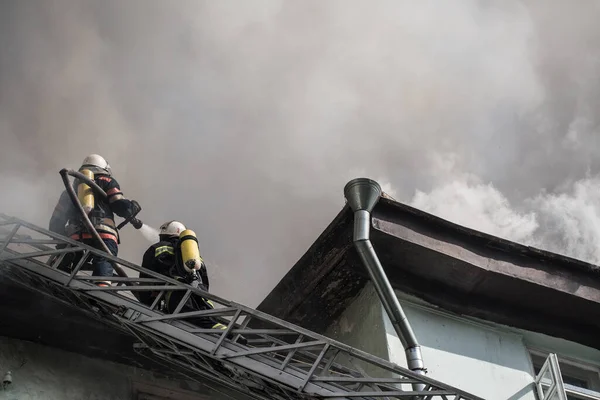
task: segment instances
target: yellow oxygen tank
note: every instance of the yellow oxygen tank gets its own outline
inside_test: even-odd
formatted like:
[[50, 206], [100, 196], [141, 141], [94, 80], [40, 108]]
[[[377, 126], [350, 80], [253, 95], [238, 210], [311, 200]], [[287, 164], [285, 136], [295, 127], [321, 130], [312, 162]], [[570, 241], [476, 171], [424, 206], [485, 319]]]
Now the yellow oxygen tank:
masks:
[[[89, 185], [82, 181], [78, 186], [78, 198], [86, 214], [89, 214], [93, 209], [95, 205], [95, 202], [93, 190]], [[85, 169], [78, 171], [91, 180], [95, 179], [94, 178], [94, 174], [91, 170]]]
[[179, 234], [181, 252], [182, 260], [185, 268], [188, 272], [192, 272], [200, 269], [202, 264], [202, 260], [199, 249], [198, 242], [195, 232], [189, 229], [187, 229]]

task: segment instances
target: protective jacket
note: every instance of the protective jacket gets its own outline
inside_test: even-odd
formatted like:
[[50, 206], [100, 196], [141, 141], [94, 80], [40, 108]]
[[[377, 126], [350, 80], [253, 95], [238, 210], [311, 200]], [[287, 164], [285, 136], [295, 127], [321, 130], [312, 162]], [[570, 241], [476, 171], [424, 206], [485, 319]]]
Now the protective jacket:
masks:
[[[114, 219], [115, 214], [125, 219], [135, 213], [135, 205], [131, 200], [125, 199], [118, 183], [113, 177], [105, 174], [96, 174], [94, 180], [97, 185], [104, 190], [107, 195], [107, 199], [103, 199], [98, 195], [95, 196], [95, 206], [88, 216], [101, 238], [106, 239], [111, 239], [120, 244], [118, 231]], [[73, 204], [66, 190], [61, 195], [50, 220], [49, 226], [49, 230], [71, 238], [76, 240], [91, 239], [92, 235], [88, 233], [85, 225], [78, 211]], [[76, 180], [74, 186], [76, 187], [80, 183]]]
[[[207, 291], [209, 290], [209, 281], [206, 267], [203, 261], [201, 267], [197, 272], [197, 276], [190, 275], [183, 267], [183, 263], [180, 248], [180, 242], [178, 237], [174, 237], [170, 239], [160, 241], [149, 247], [144, 254], [142, 261], [142, 267], [180, 281], [193, 285], [197, 284], [198, 288]], [[153, 298], [156, 294], [151, 292], [143, 291], [140, 294], [140, 299], [143, 303], [151, 305]], [[140, 278], [152, 278], [146, 274], [140, 273]]]
[[[174, 279], [182, 281], [205, 291], [209, 291], [209, 282], [205, 263], [201, 260], [201, 268], [193, 275], [184, 270], [179, 237], [174, 237], [170, 239], [160, 241], [149, 248], [143, 256], [142, 267], [167, 276]], [[194, 293], [181, 308], [181, 313], [203, 310], [214, 309], [214, 304], [209, 300]], [[188, 318], [187, 321], [204, 329], [226, 329], [227, 327], [216, 318], [205, 316]], [[184, 297], [184, 291], [167, 291], [164, 298], [166, 313], [173, 313]], [[146, 305], [151, 306], [159, 292], [140, 291], [139, 300]], [[240, 335], [237, 343], [246, 344], [248, 339]], [[140, 272], [140, 278], [145, 278], [150, 276]], [[231, 331], [227, 338], [233, 338]]]

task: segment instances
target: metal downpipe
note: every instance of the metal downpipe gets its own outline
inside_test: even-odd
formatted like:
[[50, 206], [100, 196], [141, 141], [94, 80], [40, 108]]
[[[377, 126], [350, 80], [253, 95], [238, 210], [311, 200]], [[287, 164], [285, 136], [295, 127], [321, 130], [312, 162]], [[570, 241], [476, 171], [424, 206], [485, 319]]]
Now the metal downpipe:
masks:
[[[389, 318], [405, 350], [408, 368], [412, 371], [422, 375], [426, 374], [420, 346], [409, 322], [388, 279], [370, 240], [371, 212], [381, 196], [381, 188], [377, 182], [366, 178], [357, 178], [347, 183], [344, 190], [345, 197], [354, 214], [354, 227], [353, 242], [363, 263], [366, 268]], [[413, 390], [418, 391], [424, 390], [425, 384], [413, 383]]]

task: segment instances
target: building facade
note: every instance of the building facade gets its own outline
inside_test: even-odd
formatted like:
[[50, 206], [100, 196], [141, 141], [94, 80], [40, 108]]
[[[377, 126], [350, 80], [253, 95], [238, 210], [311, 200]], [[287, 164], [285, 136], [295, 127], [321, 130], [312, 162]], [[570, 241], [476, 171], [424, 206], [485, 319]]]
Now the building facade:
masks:
[[[562, 378], [569, 399], [600, 399], [600, 350], [562, 339], [470, 317], [457, 315], [429, 304], [415, 297], [397, 291], [396, 293], [421, 345], [424, 359], [430, 377], [445, 382], [486, 399], [495, 400], [537, 400], [536, 379], [549, 354], [557, 354]], [[364, 350], [402, 366], [407, 367], [404, 350], [372, 284], [368, 283], [354, 300], [326, 330], [326, 335], [352, 346]]]
[[4, 385], [0, 393], [0, 400], [37, 400], [41, 399], [54, 400], [76, 399], [85, 400], [162, 400], [174, 399], [189, 400], [230, 399], [234, 398], [215, 387], [210, 387], [197, 382], [178, 379], [154, 371], [70, 352], [52, 347], [12, 338], [0, 337], [0, 363], [2, 378], [10, 371], [12, 382]]
[[[372, 210], [368, 221], [370, 241], [395, 296], [398, 300], [419, 343], [428, 376], [485, 399], [498, 400], [600, 399], [600, 269], [596, 266], [555, 254], [524, 246], [463, 227], [381, 196]], [[368, 268], [353, 242], [360, 229], [356, 229], [353, 209], [347, 204], [302, 257], [260, 305], [258, 309], [325, 335], [408, 368], [404, 348], [372, 282], [373, 270]]]

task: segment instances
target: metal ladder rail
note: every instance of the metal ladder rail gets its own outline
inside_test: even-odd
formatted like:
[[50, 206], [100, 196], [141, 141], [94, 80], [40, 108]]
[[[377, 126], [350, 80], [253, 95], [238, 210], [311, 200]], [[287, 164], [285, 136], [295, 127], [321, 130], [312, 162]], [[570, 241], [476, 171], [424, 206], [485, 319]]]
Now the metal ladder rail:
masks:
[[[290, 344], [283, 341], [264, 335], [264, 332], [255, 329], [251, 331], [251, 333], [260, 335], [266, 338], [272, 342], [284, 345]], [[328, 364], [333, 368], [337, 368], [339, 373], [345, 374], [347, 376], [351, 376], [351, 371], [349, 372], [347, 368], [342, 367], [338, 364], [331, 362]], [[304, 354], [297, 354], [297, 356], [304, 356], [303, 359], [309, 359], [312, 363], [318, 356], [309, 352], [305, 352]], [[196, 332], [202, 331], [206, 333], [214, 332], [214, 330], [207, 330], [195, 329]], [[276, 332], [280, 334], [290, 333], [295, 334], [292, 330], [287, 332], [280, 330]], [[240, 334], [249, 333], [246, 331], [239, 331]], [[248, 323], [250, 318], [247, 318], [244, 324], [245, 325]], [[289, 356], [292, 354], [288, 354], [288, 358], [287, 362], [289, 362]], [[272, 318], [272, 317], [265, 314], [266, 317]], [[237, 334], [239, 332], [235, 331], [233, 332]], [[287, 364], [291, 366], [291, 363]], [[292, 356], [292, 361], [294, 358]]]
[[[159, 318], [164, 315], [157, 313], [149, 313], [137, 304], [128, 304], [131, 300], [106, 301], [109, 297], [117, 297], [109, 293], [98, 293], [90, 296], [87, 292], [93, 292], [96, 287], [88, 283], [73, 279], [69, 288], [65, 285], [68, 277], [60, 276], [60, 272], [35, 265], [28, 260], [21, 259], [17, 260], [12, 259], [12, 264], [33, 273], [37, 277], [42, 276], [47, 282], [58, 282], [58, 287], [88, 296], [93, 299], [108, 303], [110, 307], [97, 307], [103, 304], [96, 302], [92, 303], [88, 302], [86, 309], [93, 312], [94, 306], [105, 313], [104, 317], [113, 317], [123, 325], [129, 326], [130, 330], [139, 331], [158, 337], [175, 339], [193, 349], [200, 349], [207, 350], [215, 347], [221, 335], [217, 338], [207, 335], [192, 335], [185, 328], [193, 329], [193, 326], [181, 321], [175, 321], [171, 324], [159, 320], [144, 324], [137, 323], [135, 318], [141, 315], [151, 318]], [[219, 347], [222, 351], [215, 354], [217, 358], [222, 357], [221, 353], [225, 352], [232, 355], [237, 354], [236, 350], [227, 352], [229, 343], [225, 342]], [[297, 379], [303, 378], [301, 374], [296, 374]], [[212, 329], [213, 333], [222, 331]], [[205, 339], [207, 343], [203, 343], [200, 339]], [[102, 322], [112, 322], [106, 320]], [[115, 306], [111, 309], [110, 305]]]
[[[81, 293], [75, 293], [63, 285], [40, 276], [22, 267], [15, 267], [9, 273], [9, 278], [28, 288], [49, 296], [71, 307], [79, 308], [83, 312], [102, 323], [132, 335], [131, 329], [127, 329], [123, 323], [117, 320], [119, 310], [111, 309], [97, 302], [89, 302], [90, 298]], [[229, 377], [214, 372], [214, 366], [208, 366], [205, 361], [204, 368], [195, 368], [191, 372], [189, 364], [184, 368], [176, 365], [174, 370], [185, 378], [199, 381], [201, 383], [205, 383], [207, 379], [218, 382], [247, 395], [248, 391], [247, 385], [241, 385], [235, 382]], [[154, 361], [161, 353], [149, 354], [144, 353], [142, 345], [134, 343], [134, 351], [141, 355]], [[251, 397], [262, 400], [268, 400], [274, 398], [271, 394], [267, 396], [253, 393]], [[161, 355], [162, 360], [167, 361], [173, 364], [173, 359]], [[193, 358], [193, 365], [204, 358], [197, 356]], [[134, 336], [139, 339], [139, 334]]]
[[[84, 292], [88, 295], [112, 305], [123, 306], [138, 313], [136, 317], [130, 319], [136, 327], [149, 332], [179, 339], [192, 348], [205, 349], [210, 357], [229, 361], [250, 371], [256, 370], [264, 377], [277, 377], [277, 382], [301, 393], [329, 397], [388, 397], [421, 394], [425, 396], [434, 396], [453, 395], [457, 398], [476, 399], [478, 398], [429, 378], [417, 375], [406, 369], [311, 332], [255, 310], [236, 304], [162, 276], [79, 243], [52, 233], [20, 220], [2, 216], [4, 220], [0, 225], [14, 225], [13, 234], [22, 226], [70, 245], [72, 248], [34, 252], [22, 255], [20, 259], [13, 256], [1, 257], [6, 261], [28, 268], [35, 273], [57, 281], [73, 290]], [[198, 340], [210, 337], [206, 332], [193, 333], [181, 328], [181, 320], [192, 315], [197, 316], [208, 312], [182, 313], [171, 315], [162, 315], [139, 303], [134, 303], [131, 299], [118, 295], [117, 291], [146, 290], [157, 290], [156, 286], [121, 287], [101, 288], [95, 287], [83, 281], [93, 281], [92, 277], [69, 276], [60, 271], [54, 270], [34, 258], [74, 250], [102, 255], [131, 269], [144, 272], [164, 283], [163, 290], [186, 290], [186, 294], [195, 293], [220, 304], [223, 308], [212, 311], [216, 316], [225, 317], [235, 313], [228, 329], [234, 334], [245, 334], [252, 333], [252, 329], [238, 329], [234, 327], [242, 314], [268, 322], [286, 331], [292, 331], [300, 336], [311, 338], [312, 342], [297, 345], [277, 346], [273, 343], [270, 348], [242, 350], [224, 338], [224, 333], [218, 337], [217, 342], [203, 343]], [[384, 380], [370, 377], [353, 370], [353, 377], [335, 377], [323, 376], [337, 373], [330, 362], [323, 356], [330, 350], [348, 355], [367, 363], [397, 374], [400, 378]], [[294, 370], [289, 367], [290, 354], [297, 352], [307, 354], [306, 347], [311, 344], [321, 349], [318, 357], [308, 370], [303, 371], [305, 376], [295, 376], [296, 381], [292, 380]], [[273, 357], [263, 357], [260, 367], [256, 365], [256, 357], [276, 350], [285, 354], [288, 365], [284, 365], [277, 371], [264, 371], [265, 365], [273, 362]], [[369, 393], [363, 392], [357, 393], [350, 390], [340, 391], [339, 387], [349, 387], [343, 379], [352, 380], [351, 384], [356, 384], [357, 380], [363, 380], [365, 385], [377, 388], [383, 392]], [[428, 386], [423, 393], [406, 392], [395, 390], [393, 384], [403, 384], [415, 380], [424, 383]], [[3, 253], [12, 239], [12, 235], [8, 236], [0, 249]], [[314, 376], [321, 363], [328, 367], [319, 367], [328, 374]], [[55, 276], [47, 276], [50, 272], [64, 276], [60, 280]], [[121, 278], [137, 283], [140, 278]]]
[[[39, 256], [39, 253], [38, 254]], [[270, 316], [269, 315], [269, 317], [270, 317]], [[271, 318], [272, 318], [272, 317], [271, 316]], [[383, 361], [383, 360], [382, 359], [382, 361]], [[388, 394], [389, 394], [389, 393], [388, 392]], [[441, 394], [441, 393], [440, 392], [440, 394]]]
[[[67, 304], [72, 306], [72, 299], [67, 299], [67, 301], [63, 301], [63, 303]], [[37, 264], [40, 266], [45, 269], [46, 269], [47, 266], [45, 264], [41, 263], [42, 264]], [[35, 285], [33, 288], [39, 291], [39, 285]], [[27, 243], [27, 239], [25, 242], [21, 240], [17, 240], [18, 243]], [[8, 249], [5, 251], [9, 251], [12, 254], [19, 254]], [[206, 330], [205, 329], [206, 333], [212, 332], [213, 333], [216, 331], [212, 330]], [[57, 295], [56, 291], [54, 291], [50, 294], [55, 296]], [[36, 244], [35, 247], [39, 249], [41, 247], [40, 246]], [[272, 340], [281, 343], [281, 341], [277, 341], [277, 340], [273, 338]], [[190, 329], [193, 329], [193, 326], [189, 326]], [[261, 331], [258, 332], [258, 334], [262, 335]], [[131, 333], [131, 329], [126, 332]], [[145, 279], [147, 280], [149, 278], [142, 278], [142, 280]], [[43, 250], [47, 250], [51, 248], [47, 248]], [[85, 280], [85, 278], [81, 278], [79, 279]], [[88, 309], [89, 311], [89, 307], [83, 307]], [[89, 280], [94, 279], [92, 278], [88, 278]], [[240, 333], [245, 333], [242, 331], [240, 331]], [[123, 290], [128, 290], [124, 288]], [[107, 322], [106, 320], [102, 322]], [[294, 333], [290, 331], [289, 333]], [[120, 279], [122, 278], [118, 278], [116, 279]], [[112, 324], [113, 326], [116, 324]], [[285, 333], [287, 332], [282, 332]]]
[[[157, 332], [153, 332], [152, 329], [145, 329], [142, 327], [133, 324], [129, 326], [132, 326], [138, 329], [133, 330], [138, 330], [145, 331], [144, 333], [150, 336], [154, 335], [162, 337], [163, 339], [168, 338], [173, 343], [172, 339], [169, 337], [174, 334], [160, 334], [161, 329], [159, 328]], [[388, 379], [387, 381], [380, 381], [380, 383], [390, 382], [391, 383], [410, 383], [413, 381], [411, 380]], [[336, 392], [332, 393], [322, 393], [321, 396], [324, 397], [337, 397], [346, 392]], [[269, 376], [273, 376], [273, 372], [265, 371], [267, 372], [262, 372], [259, 376], [263, 378], [266, 377], [270, 380]], [[347, 376], [344, 378], [349, 379], [353, 382], [360, 381], [361, 377], [349, 377]], [[445, 391], [436, 392], [436, 395], [450, 395], [454, 393]], [[192, 346], [186, 346], [186, 343], [184, 341], [183, 346], [189, 348], [195, 348], [200, 347], [197, 343], [193, 343]], [[403, 397], [408, 396], [411, 392], [402, 392], [398, 395]], [[307, 388], [307, 392], [313, 395], [319, 394]], [[387, 398], [393, 393], [389, 392], [385, 392]], [[123, 319], [124, 324], [130, 322]], [[140, 336], [139, 334], [135, 335], [139, 338]], [[302, 376], [297, 376], [299, 380]], [[371, 380], [368, 378], [362, 378], [364, 379]], [[144, 339], [140, 341], [145, 342]], [[251, 370], [254, 368], [248, 368]], [[368, 395], [365, 392], [364, 395]], [[433, 393], [427, 393], [431, 395]], [[255, 360], [260, 362], [260, 360]], [[213, 343], [217, 341], [215, 340]], [[266, 360], [262, 360], [264, 362]]]

